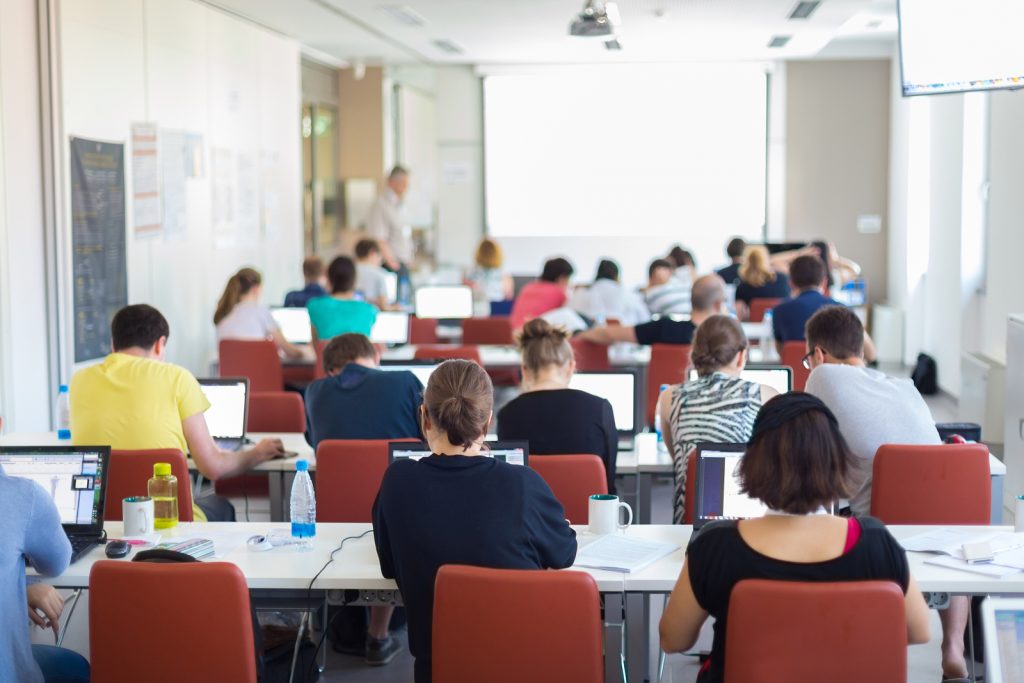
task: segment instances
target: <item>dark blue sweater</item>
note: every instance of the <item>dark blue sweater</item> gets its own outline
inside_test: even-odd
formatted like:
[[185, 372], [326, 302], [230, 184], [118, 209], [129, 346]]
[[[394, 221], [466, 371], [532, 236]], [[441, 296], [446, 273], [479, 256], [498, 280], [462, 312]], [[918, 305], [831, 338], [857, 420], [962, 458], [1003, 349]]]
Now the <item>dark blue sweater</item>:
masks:
[[577, 547], [575, 533], [565, 520], [564, 510], [542, 478], [529, 467], [508, 464], [483, 456], [433, 456], [416, 461], [403, 459], [392, 464], [386, 473], [373, 508], [374, 535], [383, 576], [396, 579], [408, 612], [410, 650], [416, 658], [416, 683], [430, 680], [434, 580], [439, 568], [447, 563], [496, 568], [521, 569], [566, 568], [573, 564]]
[[406, 371], [383, 371], [349, 363], [338, 375], [317, 380], [307, 387], [305, 398], [307, 414], [308, 440], [315, 450], [320, 441], [327, 439], [393, 439], [421, 437], [418, 414], [424, 388], [416, 376]]

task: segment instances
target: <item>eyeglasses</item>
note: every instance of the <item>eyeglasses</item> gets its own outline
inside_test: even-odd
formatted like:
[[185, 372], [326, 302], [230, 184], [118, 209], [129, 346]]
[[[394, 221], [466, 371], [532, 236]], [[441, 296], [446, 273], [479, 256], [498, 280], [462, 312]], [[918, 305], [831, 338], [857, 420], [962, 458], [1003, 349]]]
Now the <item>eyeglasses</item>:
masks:
[[802, 357], [802, 364], [804, 368], [809, 370], [811, 369], [810, 358], [815, 354], [813, 349]]

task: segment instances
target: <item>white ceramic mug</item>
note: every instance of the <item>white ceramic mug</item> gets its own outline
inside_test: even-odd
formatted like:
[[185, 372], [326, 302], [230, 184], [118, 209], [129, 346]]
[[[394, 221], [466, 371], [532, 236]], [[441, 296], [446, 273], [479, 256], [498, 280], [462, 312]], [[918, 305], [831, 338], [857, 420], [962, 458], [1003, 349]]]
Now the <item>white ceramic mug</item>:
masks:
[[122, 503], [123, 523], [123, 536], [143, 536], [154, 533], [154, 503], [151, 497], [145, 496], [125, 498]]
[[1015, 532], [1019, 533], [1024, 531], [1024, 495], [1017, 497], [1015, 501]]
[[[596, 494], [589, 497], [589, 524], [588, 529], [591, 534], [603, 535], [625, 530], [632, 524], [633, 512], [628, 504], [619, 500], [618, 496], [606, 494]], [[627, 520], [624, 524], [620, 523], [620, 509], [625, 509], [627, 516]]]

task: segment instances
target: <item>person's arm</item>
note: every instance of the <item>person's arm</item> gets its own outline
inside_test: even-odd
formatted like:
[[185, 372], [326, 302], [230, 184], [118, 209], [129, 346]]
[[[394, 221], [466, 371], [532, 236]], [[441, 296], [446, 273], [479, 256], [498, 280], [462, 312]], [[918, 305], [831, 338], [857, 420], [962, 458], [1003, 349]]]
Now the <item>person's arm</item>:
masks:
[[602, 326], [596, 327], [583, 331], [578, 335], [580, 339], [602, 345], [610, 345], [619, 342], [637, 343], [637, 339], [634, 327], [629, 327], [618, 325], [613, 326]]
[[877, 358], [877, 352], [873, 341], [866, 330], [864, 333], [864, 344], [863, 353], [865, 362], [869, 363], [874, 362]]
[[914, 577], [910, 575], [905, 596], [905, 608], [908, 640], [908, 644], [923, 644], [930, 641], [929, 611], [922, 594], [918, 588]]
[[384, 578], [395, 578], [394, 558], [392, 553], [388, 529], [383, 512], [383, 501], [389, 493], [388, 476], [386, 472], [383, 481], [373, 504], [372, 510], [373, 534], [381, 572]]
[[203, 413], [199, 412], [183, 420], [182, 425], [191, 456], [202, 475], [212, 481], [239, 475], [264, 462], [284, 454], [283, 442], [279, 439], [263, 439], [250, 449], [239, 452], [230, 452], [219, 449], [211, 436]]
[[616, 493], [615, 481], [618, 449], [618, 434], [613, 407], [609, 401], [603, 399], [602, 414], [602, 428], [604, 439], [605, 466], [609, 493]]
[[59, 636], [60, 626], [60, 618], [63, 611], [64, 601], [58, 591], [49, 585], [41, 583], [34, 583], [26, 586], [26, 593], [28, 608], [28, 616], [33, 623], [43, 629], [51, 628], [55, 636]]
[[524, 504], [523, 517], [530, 543], [537, 550], [543, 568], [562, 569], [572, 566], [577, 552], [576, 534], [565, 517], [564, 509], [547, 484], [535, 471], [523, 467], [521, 474], [525, 477], [523, 498]]
[[769, 262], [772, 268], [777, 271], [785, 273], [788, 272], [790, 263], [798, 257], [806, 255], [819, 256], [820, 254], [817, 248], [813, 245], [808, 245], [799, 249], [787, 250], [770, 255]]
[[505, 301], [514, 299], [514, 280], [509, 274], [502, 274], [502, 287]]
[[661, 392], [657, 402], [657, 410], [660, 418], [662, 436], [668, 453], [674, 453], [674, 444], [672, 435], [671, 414], [671, 398], [673, 387], [671, 384], [665, 391]]
[[40, 485], [33, 483], [31, 489], [29, 517], [23, 551], [32, 567], [42, 576], [58, 576], [68, 568], [72, 552], [71, 545], [62, 527], [59, 513], [52, 499]]
[[708, 617], [708, 613], [700, 606], [693, 592], [689, 576], [689, 557], [684, 562], [682, 570], [669, 599], [659, 625], [661, 648], [666, 653], [684, 652], [696, 643], [702, 626]]
[[279, 349], [289, 358], [294, 359], [300, 358], [304, 355], [301, 349], [287, 341], [279, 327], [275, 326], [271, 332], [271, 337]]

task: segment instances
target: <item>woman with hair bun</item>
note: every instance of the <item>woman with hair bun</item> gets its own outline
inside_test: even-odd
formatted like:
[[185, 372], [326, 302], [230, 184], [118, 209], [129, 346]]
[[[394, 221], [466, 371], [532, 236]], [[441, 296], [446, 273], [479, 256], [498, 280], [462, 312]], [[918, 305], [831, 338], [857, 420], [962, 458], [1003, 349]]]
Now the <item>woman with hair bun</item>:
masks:
[[420, 410], [422, 430], [433, 454], [427, 458], [398, 460], [387, 469], [373, 508], [374, 537], [383, 577], [395, 578], [407, 609], [410, 649], [415, 658], [415, 682], [424, 683], [431, 681], [431, 631], [434, 581], [441, 565], [454, 563], [496, 568], [519, 569], [567, 568], [573, 564], [577, 548], [575, 534], [565, 519], [564, 510], [542, 478], [532, 469], [487, 457], [482, 447], [492, 415], [493, 388], [486, 372], [475, 362], [451, 359], [438, 366], [429, 379]]
[[288, 342], [271, 314], [269, 308], [260, 302], [262, 291], [262, 276], [257, 270], [247, 267], [241, 269], [230, 278], [218, 303], [213, 320], [216, 327], [218, 341], [227, 339], [236, 340], [274, 340], [280, 352], [289, 358], [299, 358], [304, 356], [302, 349]]
[[576, 367], [568, 332], [564, 328], [554, 326], [542, 319], [535, 319], [526, 323], [517, 337], [517, 345], [522, 355], [523, 393], [505, 406], [498, 414], [498, 437], [502, 440], [526, 440], [530, 444], [530, 457], [555, 454], [596, 454], [604, 461], [609, 492], [615, 493], [614, 483], [618, 442], [618, 434], [611, 404], [608, 400], [568, 387]]

